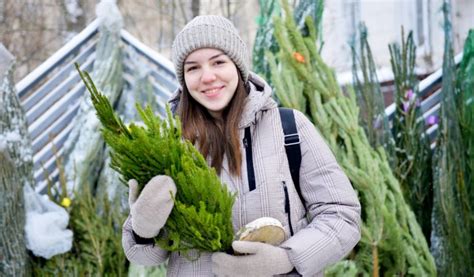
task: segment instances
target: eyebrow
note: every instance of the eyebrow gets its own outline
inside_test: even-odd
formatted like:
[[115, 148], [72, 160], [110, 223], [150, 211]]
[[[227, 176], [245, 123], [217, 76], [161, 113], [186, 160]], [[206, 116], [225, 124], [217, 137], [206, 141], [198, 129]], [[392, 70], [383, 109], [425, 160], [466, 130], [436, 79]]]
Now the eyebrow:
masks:
[[[217, 54], [211, 57], [209, 60], [212, 60], [218, 58], [220, 56], [225, 55], [224, 53], [220, 53], [218, 54]], [[198, 62], [194, 61], [187, 61], [183, 64], [195, 64]]]

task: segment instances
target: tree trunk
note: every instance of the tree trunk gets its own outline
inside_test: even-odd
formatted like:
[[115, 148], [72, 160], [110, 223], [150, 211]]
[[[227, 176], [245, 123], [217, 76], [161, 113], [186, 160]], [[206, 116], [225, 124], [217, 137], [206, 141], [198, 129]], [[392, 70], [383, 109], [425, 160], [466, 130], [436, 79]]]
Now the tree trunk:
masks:
[[24, 229], [25, 221], [25, 212], [23, 190], [24, 185], [31, 185], [33, 180], [32, 169], [31, 143], [28, 134], [24, 112], [15, 91], [13, 82], [14, 60], [13, 56], [0, 43], [0, 211], [0, 257], [0, 276], [26, 276], [28, 272], [28, 258], [25, 243]]

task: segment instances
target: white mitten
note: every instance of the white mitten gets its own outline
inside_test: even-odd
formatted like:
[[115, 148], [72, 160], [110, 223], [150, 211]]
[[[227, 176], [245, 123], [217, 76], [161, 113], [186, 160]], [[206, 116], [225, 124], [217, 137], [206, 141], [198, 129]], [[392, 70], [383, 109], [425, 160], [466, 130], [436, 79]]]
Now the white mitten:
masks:
[[139, 236], [145, 238], [152, 238], [158, 235], [159, 231], [165, 224], [173, 208], [174, 204], [172, 197], [176, 195], [177, 190], [174, 181], [168, 176], [160, 175], [152, 178], [144, 187], [139, 196], [138, 195], [138, 184], [136, 180], [132, 179], [128, 181], [129, 189], [129, 202], [132, 221], [132, 230]]
[[235, 256], [220, 252], [214, 253], [212, 256], [212, 272], [218, 276], [271, 276], [290, 272], [293, 268], [285, 249], [265, 243], [246, 241], [235, 241], [231, 244], [235, 252], [247, 254]]

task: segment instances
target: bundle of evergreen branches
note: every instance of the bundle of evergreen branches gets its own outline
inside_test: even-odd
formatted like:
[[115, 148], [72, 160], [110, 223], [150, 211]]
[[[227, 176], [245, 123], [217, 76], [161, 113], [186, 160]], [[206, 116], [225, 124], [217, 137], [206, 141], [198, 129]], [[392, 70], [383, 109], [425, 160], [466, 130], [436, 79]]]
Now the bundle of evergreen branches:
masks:
[[396, 108], [394, 113], [393, 124], [393, 130], [395, 142], [395, 155], [394, 173], [399, 181], [406, 200], [411, 206], [427, 240], [429, 243], [431, 231], [431, 215], [433, 198], [432, 171], [431, 165], [432, 159], [429, 137], [424, 134], [425, 127], [424, 120], [420, 120], [422, 117], [418, 84], [415, 72], [416, 47], [413, 38], [413, 33], [410, 31], [406, 39], [402, 28], [401, 34], [402, 40], [401, 46], [397, 43], [393, 43], [389, 45], [395, 90], [394, 96]]
[[[433, 276], [437, 273], [434, 262], [425, 239], [413, 213], [405, 201], [398, 182], [392, 172], [383, 148], [372, 149], [363, 129], [359, 124], [358, 116], [359, 112], [354, 91], [349, 89], [348, 95], [343, 94], [336, 80], [334, 72], [323, 61], [316, 47], [317, 33], [311, 17], [306, 17], [306, 25], [309, 31], [306, 36], [299, 32], [293, 19], [287, 1], [282, 1], [285, 12], [285, 20], [274, 18], [275, 34], [281, 50], [279, 54], [279, 64], [294, 69], [286, 71], [286, 74], [294, 74], [304, 85], [303, 90], [286, 89], [287, 93], [300, 94], [307, 99], [309, 114], [318, 128], [358, 192], [362, 207], [362, 238], [349, 260], [337, 264], [325, 272], [335, 276], [362, 275], [400, 275]], [[272, 67], [273, 81], [281, 77], [280, 67]], [[277, 86], [276, 90], [285, 89]]]
[[75, 65], [91, 96], [97, 115], [103, 126], [102, 134], [106, 143], [111, 149], [111, 167], [121, 174], [122, 180], [136, 179], [140, 187], [140, 191], [147, 182], [156, 175], [168, 175], [175, 181], [177, 188], [177, 193], [174, 199], [175, 205], [166, 224], [157, 239], [161, 247], [170, 251], [184, 251], [192, 249], [211, 252], [230, 249], [233, 238], [232, 216], [231, 214], [234, 197], [220, 181], [214, 169], [208, 167], [207, 162], [189, 141], [183, 140], [179, 119], [173, 119], [168, 106], [167, 110], [168, 120], [162, 120], [154, 114], [150, 107], [143, 109], [137, 104], [137, 110], [145, 126], [139, 126], [133, 123], [126, 127], [123, 122], [115, 113], [108, 99], [98, 91], [88, 73], [82, 71]]

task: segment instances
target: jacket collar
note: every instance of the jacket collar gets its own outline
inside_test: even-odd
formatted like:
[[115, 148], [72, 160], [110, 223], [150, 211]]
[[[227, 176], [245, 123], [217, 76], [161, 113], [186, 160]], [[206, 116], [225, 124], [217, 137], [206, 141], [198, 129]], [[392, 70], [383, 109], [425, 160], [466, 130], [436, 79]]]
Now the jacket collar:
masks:
[[255, 124], [258, 120], [261, 115], [261, 112], [278, 106], [272, 98], [272, 90], [266, 81], [256, 74], [254, 73], [250, 73], [248, 83], [250, 91], [248, 96], [246, 99], [245, 105], [239, 125], [239, 128], [243, 128], [247, 127], [251, 124]]

